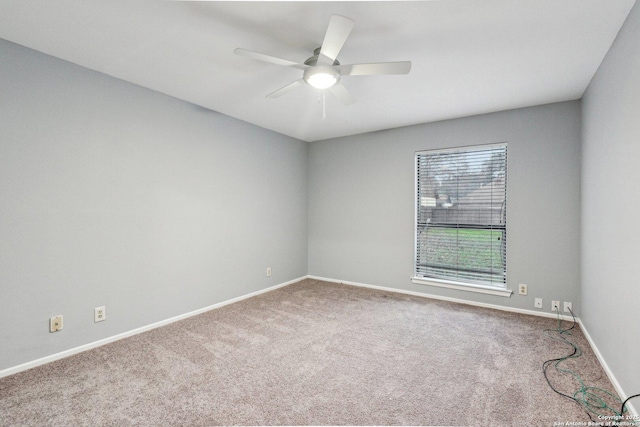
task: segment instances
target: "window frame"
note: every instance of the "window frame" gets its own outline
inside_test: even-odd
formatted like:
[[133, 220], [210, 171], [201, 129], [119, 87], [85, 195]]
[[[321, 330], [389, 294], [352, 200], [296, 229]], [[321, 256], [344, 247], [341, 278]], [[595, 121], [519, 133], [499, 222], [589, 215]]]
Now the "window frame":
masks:
[[[508, 297], [512, 295], [513, 291], [507, 289], [506, 268], [506, 260], [505, 263], [505, 279], [504, 284], [481, 284], [469, 282], [422, 276], [418, 274], [419, 240], [420, 236], [419, 227], [419, 207], [421, 194], [418, 193], [419, 189], [419, 164], [418, 160], [420, 156], [430, 153], [434, 154], [481, 151], [503, 147], [507, 151], [507, 142], [472, 146], [462, 146], [443, 149], [436, 149], [416, 151], [414, 154], [414, 221], [413, 225], [414, 241], [413, 269], [412, 282], [416, 284], [426, 285], [472, 292]], [[505, 216], [504, 233], [507, 234], [506, 215], [506, 185], [507, 179], [508, 167], [505, 163]], [[503, 254], [506, 256], [506, 246]], [[507, 158], [505, 150], [505, 162]], [[470, 227], [474, 229], [479, 227]]]

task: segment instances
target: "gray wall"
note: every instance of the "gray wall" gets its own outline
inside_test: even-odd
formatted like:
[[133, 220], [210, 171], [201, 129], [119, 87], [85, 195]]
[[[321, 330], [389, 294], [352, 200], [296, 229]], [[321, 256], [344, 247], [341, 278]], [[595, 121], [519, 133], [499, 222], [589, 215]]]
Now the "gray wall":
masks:
[[[0, 39], [0, 277], [0, 370], [304, 276], [307, 272], [307, 144], [53, 58]], [[48, 333], [48, 318], [57, 314], [64, 314], [64, 331]], [[107, 308], [107, 322], [93, 323], [93, 308], [104, 304]], [[265, 277], [265, 268], [273, 267], [273, 277]]]
[[[550, 312], [550, 300], [572, 301], [575, 313], [579, 313], [580, 157], [580, 102], [575, 101], [408, 127], [312, 143], [309, 149], [309, 275], [317, 276], [470, 300], [480, 302], [534, 310], [534, 297], [544, 298], [544, 311]], [[414, 235], [414, 151], [493, 143], [508, 142], [508, 204], [507, 213], [508, 287], [517, 293], [508, 298], [412, 284]], [[529, 284], [528, 296], [517, 295], [518, 283]]]
[[[630, 13], [616, 40], [589, 86], [583, 99], [582, 231], [582, 313], [581, 318], [610, 368], [627, 395], [640, 393], [640, 365], [637, 360], [640, 353], [640, 282], [637, 277], [640, 258], [640, 233], [638, 229], [640, 213], [640, 7], [637, 3]], [[640, 408], [640, 397], [631, 401], [635, 408]]]

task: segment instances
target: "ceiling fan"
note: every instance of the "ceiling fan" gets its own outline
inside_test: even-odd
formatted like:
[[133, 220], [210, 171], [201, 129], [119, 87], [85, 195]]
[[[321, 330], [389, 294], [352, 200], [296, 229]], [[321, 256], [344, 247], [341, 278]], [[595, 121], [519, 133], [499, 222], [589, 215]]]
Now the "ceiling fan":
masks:
[[408, 74], [411, 68], [411, 61], [358, 64], [342, 65], [336, 58], [345, 43], [355, 24], [353, 20], [339, 15], [332, 15], [322, 45], [313, 51], [313, 55], [302, 63], [295, 62], [239, 48], [234, 50], [235, 54], [267, 62], [278, 65], [302, 70], [303, 74], [301, 78], [267, 95], [267, 98], [277, 98], [290, 91], [306, 84], [320, 90], [329, 89], [336, 98], [345, 105], [355, 103], [355, 98], [340, 81], [342, 77], [347, 76]]

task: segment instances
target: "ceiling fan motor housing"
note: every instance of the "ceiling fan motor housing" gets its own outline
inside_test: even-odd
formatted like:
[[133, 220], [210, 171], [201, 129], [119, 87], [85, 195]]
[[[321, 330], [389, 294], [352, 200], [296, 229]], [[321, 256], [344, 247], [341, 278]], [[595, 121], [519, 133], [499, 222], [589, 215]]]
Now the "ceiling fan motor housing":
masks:
[[314, 55], [306, 60], [304, 64], [310, 66], [304, 72], [303, 77], [304, 81], [315, 88], [324, 89], [331, 87], [340, 81], [340, 74], [338, 69], [334, 68], [335, 65], [339, 65], [339, 61], [335, 60], [332, 65], [326, 65], [324, 64], [318, 65], [318, 61], [321, 48], [319, 47], [314, 50]]

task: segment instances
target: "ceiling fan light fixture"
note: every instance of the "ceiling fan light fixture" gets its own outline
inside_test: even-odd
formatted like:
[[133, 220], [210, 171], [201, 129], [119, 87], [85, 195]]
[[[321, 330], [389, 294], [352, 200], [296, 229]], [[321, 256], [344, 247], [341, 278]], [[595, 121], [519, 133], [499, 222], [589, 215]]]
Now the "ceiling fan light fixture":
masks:
[[306, 82], [313, 87], [317, 89], [327, 89], [333, 86], [338, 82], [340, 77], [337, 71], [330, 67], [313, 67], [306, 71], [305, 72], [303, 77]]
[[337, 83], [337, 78], [332, 75], [324, 73], [318, 73], [320, 74], [315, 74], [309, 77], [307, 81], [310, 85], [318, 89], [326, 89], [332, 86]]

